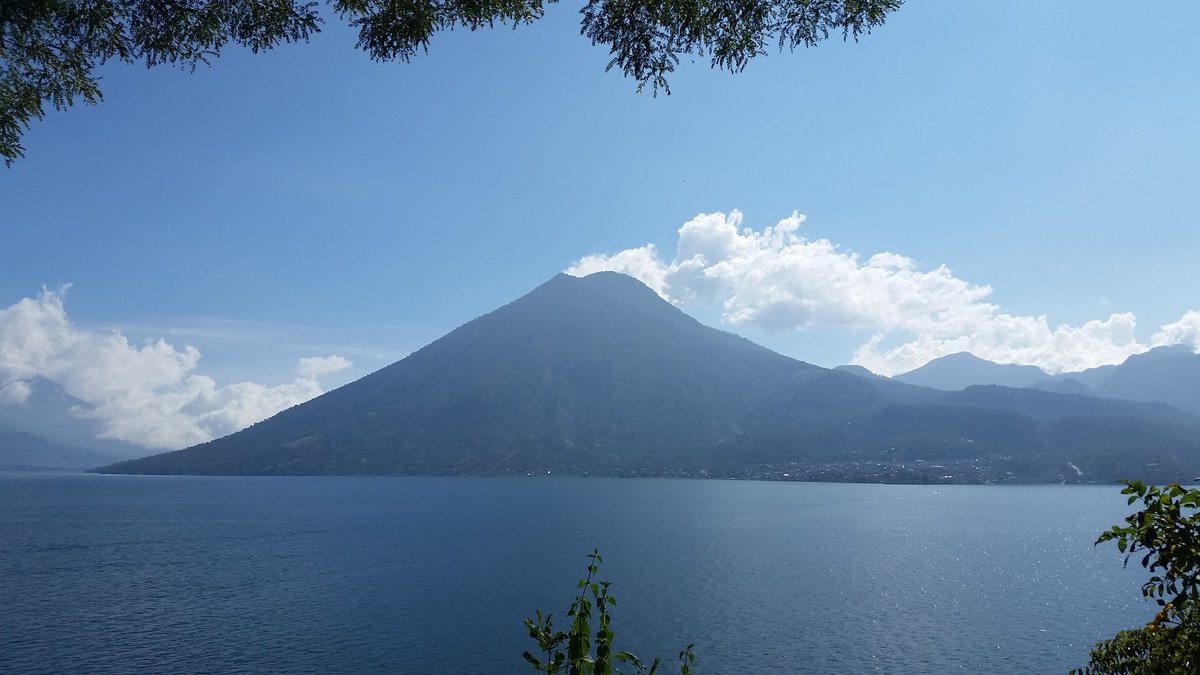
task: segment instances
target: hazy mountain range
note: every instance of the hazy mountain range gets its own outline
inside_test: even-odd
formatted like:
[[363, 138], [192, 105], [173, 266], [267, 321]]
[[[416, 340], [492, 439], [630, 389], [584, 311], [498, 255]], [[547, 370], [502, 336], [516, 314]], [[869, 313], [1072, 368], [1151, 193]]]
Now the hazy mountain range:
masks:
[[154, 451], [131, 443], [101, 438], [102, 424], [96, 417], [89, 416], [90, 405], [70, 395], [56, 382], [40, 377], [26, 381], [31, 393], [21, 403], [0, 403], [0, 470], [75, 470], [95, 467], [118, 460], [144, 456]]
[[1083, 371], [1052, 376], [1033, 366], [996, 364], [965, 353], [954, 354], [937, 359], [917, 369], [895, 377], [898, 381], [946, 390], [959, 390], [972, 385], [989, 384], [1013, 387], [1026, 387], [1061, 393], [1081, 394], [1105, 398], [1163, 402], [1200, 417], [1200, 356], [1184, 345], [1158, 347], [1131, 357], [1119, 365], [1107, 365]]
[[[631, 277], [601, 272], [581, 279], [561, 274], [516, 301], [468, 323], [395, 364], [229, 436], [189, 448], [105, 467], [107, 472], [270, 475], [305, 474], [517, 474], [693, 475], [832, 480], [964, 482], [1110, 482], [1126, 476], [1155, 480], [1188, 480], [1200, 473], [1200, 418], [1196, 414], [1196, 371], [1183, 371], [1196, 355], [1176, 350], [1155, 350], [1104, 371], [1052, 378], [1034, 368], [995, 365], [966, 355], [947, 357], [893, 380], [853, 367], [828, 370], [786, 357], [731, 334], [700, 325]], [[1169, 389], [1173, 406], [1161, 401]]]

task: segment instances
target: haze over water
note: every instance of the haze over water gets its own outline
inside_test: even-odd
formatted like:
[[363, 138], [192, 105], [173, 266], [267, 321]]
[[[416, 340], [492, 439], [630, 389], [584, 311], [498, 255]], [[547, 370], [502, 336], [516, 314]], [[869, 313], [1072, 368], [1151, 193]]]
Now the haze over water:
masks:
[[1140, 572], [1122, 569], [1116, 549], [1091, 546], [1097, 533], [1127, 512], [1116, 487], [943, 487], [671, 480], [443, 478], [226, 478], [0, 474], [0, 670], [12, 672], [409, 672], [497, 673], [522, 671], [521, 652], [533, 646], [520, 622], [539, 608], [562, 619], [591, 548], [599, 546], [619, 605], [613, 616], [618, 648], [669, 658], [693, 641], [703, 673], [877, 672], [1061, 672], [1084, 663], [1091, 643], [1153, 614], [1139, 596]]

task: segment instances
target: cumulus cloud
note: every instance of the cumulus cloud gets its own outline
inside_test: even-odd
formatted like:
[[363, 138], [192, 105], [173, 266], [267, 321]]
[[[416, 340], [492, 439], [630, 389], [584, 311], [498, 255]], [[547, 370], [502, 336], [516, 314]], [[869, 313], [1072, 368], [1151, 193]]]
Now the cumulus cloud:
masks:
[[25, 402], [32, 392], [30, 385], [26, 382], [18, 380], [8, 383], [0, 388], [0, 404], [21, 404]]
[[652, 244], [609, 255], [587, 255], [566, 271], [578, 276], [607, 269], [639, 278], [666, 299], [680, 306], [719, 305], [724, 322], [781, 332], [817, 327], [870, 330], [876, 334], [858, 349], [852, 361], [887, 376], [902, 373], [943, 355], [965, 351], [996, 362], [1038, 365], [1052, 374], [1119, 362], [1154, 345], [1188, 342], [1200, 348], [1200, 313], [1190, 312], [1178, 322], [1163, 327], [1148, 346], [1136, 341], [1134, 315], [1120, 312], [1076, 326], [1050, 324], [1045, 316], [1009, 315], [987, 300], [993, 289], [957, 278], [945, 265], [924, 271], [915, 260], [893, 252], [879, 252], [866, 259], [825, 239], [809, 239], [799, 233], [805, 217], [797, 213], [759, 231], [742, 227], [741, 212], [700, 214], [680, 227], [674, 259], [663, 261]]
[[1118, 363], [1131, 355], [1145, 351], [1147, 347], [1134, 340], [1135, 319], [1130, 313], [1114, 314], [1106, 319], [1090, 321], [1080, 326], [1059, 325], [1051, 328], [1045, 316], [1017, 316], [994, 312], [975, 324], [962, 327], [969, 332], [956, 335], [933, 328], [914, 337], [900, 346], [891, 349], [881, 348], [885, 335], [879, 333], [856, 351], [853, 362], [879, 373], [893, 375], [909, 371], [941, 356], [965, 351], [998, 363], [1013, 363], [1035, 365], [1050, 373], [1073, 372], [1105, 364]]
[[64, 307], [65, 289], [43, 291], [37, 298], [25, 298], [0, 312], [0, 404], [20, 404], [29, 394], [28, 380], [40, 376], [57, 382], [70, 394], [89, 405], [75, 413], [100, 420], [103, 437], [128, 441], [157, 449], [181, 448], [231, 433], [322, 393], [317, 377], [348, 368], [352, 363], [338, 355], [300, 359], [295, 381], [273, 387], [247, 381], [219, 387], [212, 378], [195, 372], [201, 354], [192, 345], [178, 348], [161, 339], [135, 346], [118, 331], [97, 332], [81, 329], [71, 324]]
[[642, 247], [624, 250], [612, 256], [594, 255], [584, 257], [566, 271], [573, 276], [582, 276], [601, 271], [618, 271], [638, 279], [657, 293], [666, 296], [665, 271], [658, 257], [657, 251], [653, 243]]
[[325, 357], [311, 357], [301, 358], [297, 367], [297, 374], [304, 378], [314, 378], [346, 370], [352, 366], [352, 362], [345, 358], [337, 355]]
[[1151, 339], [1152, 344], [1156, 346], [1182, 344], [1189, 345], [1194, 351], [1200, 351], [1200, 312], [1193, 310], [1185, 313], [1179, 321], [1164, 325]]

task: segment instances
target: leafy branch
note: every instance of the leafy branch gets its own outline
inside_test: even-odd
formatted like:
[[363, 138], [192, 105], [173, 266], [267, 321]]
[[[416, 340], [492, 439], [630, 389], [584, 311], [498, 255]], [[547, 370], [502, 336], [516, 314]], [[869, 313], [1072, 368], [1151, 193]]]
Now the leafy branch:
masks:
[[1146, 551], [1140, 562], [1152, 575], [1142, 588], [1144, 598], [1152, 598], [1161, 606], [1171, 604], [1178, 608], [1200, 601], [1200, 520], [1196, 511], [1200, 504], [1200, 490], [1186, 490], [1174, 482], [1163, 487], [1149, 486], [1140, 481], [1127, 481], [1122, 493], [1128, 496], [1128, 505], [1141, 500], [1144, 506], [1141, 510], [1125, 518], [1125, 525], [1115, 525], [1100, 535], [1096, 544], [1113, 541], [1125, 556], [1125, 566], [1136, 553]]
[[1200, 671], [1200, 512], [1200, 490], [1186, 489], [1175, 483], [1160, 487], [1147, 485], [1140, 481], [1127, 481], [1122, 491], [1130, 505], [1141, 500], [1142, 508], [1100, 535], [1095, 544], [1113, 541], [1124, 556], [1124, 564], [1139, 553], [1143, 554], [1139, 563], [1152, 575], [1142, 586], [1143, 597], [1155, 600], [1160, 609], [1145, 627], [1122, 631], [1095, 646], [1091, 652], [1088, 667], [1071, 672], [1080, 675], [1190, 675]]
[[[42, 119], [47, 103], [62, 111], [80, 98], [92, 105], [103, 98], [93, 68], [110, 60], [151, 65], [174, 64], [189, 68], [208, 63], [230, 41], [256, 52], [287, 42], [307, 41], [324, 23], [315, 3], [302, 0], [0, 0], [0, 157], [9, 165], [24, 153], [20, 137], [33, 119]], [[643, 88], [670, 93], [667, 78], [685, 54], [710, 57], [712, 67], [738, 73], [752, 58], [765, 54], [769, 43], [788, 49], [814, 45], [836, 33], [853, 40], [883, 24], [886, 16], [901, 7], [901, 0], [590, 0], [580, 10], [580, 33], [595, 45], [607, 46], [611, 58], [607, 69], [617, 68]], [[327, 0], [334, 14], [358, 30], [357, 46], [378, 61], [407, 60], [428, 49], [433, 34], [458, 27], [476, 30], [501, 24], [526, 25], [543, 17], [545, 0]]]
[[[626, 664], [635, 669], [631, 673], [655, 674], [661, 663], [661, 657], [656, 657], [648, 667], [635, 655], [627, 651], [614, 651], [610, 609], [616, 606], [616, 598], [609, 592], [610, 582], [597, 580], [601, 558], [597, 549], [588, 554], [587, 575], [577, 583], [578, 592], [567, 613], [572, 620], [568, 632], [554, 629], [552, 615], [537, 610], [534, 618], [525, 618], [524, 623], [530, 637], [537, 642], [539, 654], [544, 654], [544, 660], [529, 651], [523, 652], [523, 657], [532, 667], [534, 671], [548, 675], [565, 672], [569, 675], [611, 675], [624, 672], [614, 668], [615, 663]], [[693, 643], [678, 654], [681, 675], [692, 675], [694, 667]], [[592, 622], [594, 609], [598, 624], [593, 637]]]

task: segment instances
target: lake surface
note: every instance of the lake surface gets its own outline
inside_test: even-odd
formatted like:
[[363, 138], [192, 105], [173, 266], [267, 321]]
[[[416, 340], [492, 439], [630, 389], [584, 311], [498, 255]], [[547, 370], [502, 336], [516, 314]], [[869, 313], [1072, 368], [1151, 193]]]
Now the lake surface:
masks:
[[1114, 545], [1092, 547], [1097, 533], [1130, 512], [1117, 486], [902, 486], [720, 481], [539, 478], [239, 478], [0, 474], [0, 671], [19, 673], [525, 673], [521, 652], [534, 647], [521, 622], [539, 608], [562, 619], [593, 547], [603, 554], [602, 577], [614, 581], [616, 648], [670, 658], [692, 641], [701, 673], [1047, 673], [1082, 666], [1094, 641], [1148, 620], [1155, 609], [1140, 599], [1141, 568], [1124, 570]]

